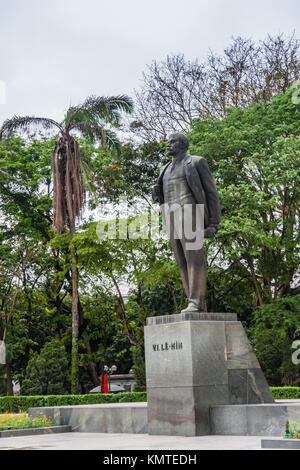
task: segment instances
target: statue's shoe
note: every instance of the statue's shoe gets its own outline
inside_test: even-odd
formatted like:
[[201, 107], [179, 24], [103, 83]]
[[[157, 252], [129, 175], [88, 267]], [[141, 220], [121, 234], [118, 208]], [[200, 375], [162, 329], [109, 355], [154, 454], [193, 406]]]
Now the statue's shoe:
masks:
[[181, 313], [194, 312], [199, 312], [201, 311], [199, 307], [193, 303], [189, 303], [187, 307], [188, 308], [183, 309], [181, 312]]

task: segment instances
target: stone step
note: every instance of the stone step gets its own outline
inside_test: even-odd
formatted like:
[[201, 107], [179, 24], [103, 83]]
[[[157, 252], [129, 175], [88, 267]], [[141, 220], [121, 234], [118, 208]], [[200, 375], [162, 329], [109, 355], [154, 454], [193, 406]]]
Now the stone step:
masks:
[[296, 440], [286, 439], [279, 439], [281, 440], [275, 439], [263, 439], [261, 442], [261, 448], [266, 449], [274, 449], [295, 450], [300, 450], [300, 440], [294, 439]]
[[28, 436], [37, 435], [48, 434], [67, 433], [72, 432], [72, 427], [70, 426], [52, 426], [50, 427], [33, 428], [21, 429], [14, 429], [2, 431], [0, 431], [0, 438], [11, 437]]

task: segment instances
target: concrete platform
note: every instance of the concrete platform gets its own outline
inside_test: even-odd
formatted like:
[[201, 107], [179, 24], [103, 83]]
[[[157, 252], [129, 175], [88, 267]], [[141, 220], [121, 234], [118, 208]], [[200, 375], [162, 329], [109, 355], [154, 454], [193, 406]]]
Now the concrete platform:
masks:
[[273, 404], [237, 405], [218, 405], [210, 408], [211, 424], [211, 434], [219, 435], [258, 436], [275, 436], [282, 437], [285, 432], [285, 426], [287, 421], [293, 421], [300, 422], [300, 402], [282, 402]]
[[[51, 416], [52, 419], [59, 420], [62, 425], [71, 425], [74, 432], [96, 433], [94, 432], [108, 433], [146, 434], [148, 429], [147, 422], [147, 402], [140, 403], [126, 403], [95, 405], [84, 405], [41, 408], [31, 408], [28, 413], [38, 417], [41, 411], [47, 416]], [[210, 408], [210, 413], [212, 426], [211, 435], [236, 436], [248, 436], [283, 437], [285, 430], [286, 420], [300, 422], [300, 401], [279, 401], [274, 404], [240, 405], [218, 405]]]
[[133, 433], [138, 434], [147, 432], [147, 402], [130, 403], [120, 403], [106, 404], [84, 405], [68, 406], [50, 407], [30, 408], [28, 413], [34, 417], [39, 416], [41, 412], [45, 415], [60, 423], [62, 425], [71, 425], [73, 432], [108, 433]]

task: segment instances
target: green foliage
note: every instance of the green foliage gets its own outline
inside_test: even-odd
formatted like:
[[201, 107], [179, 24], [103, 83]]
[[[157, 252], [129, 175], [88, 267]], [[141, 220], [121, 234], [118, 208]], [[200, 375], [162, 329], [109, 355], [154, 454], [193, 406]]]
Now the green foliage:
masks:
[[207, 274], [207, 305], [208, 311], [215, 312], [233, 312], [237, 313], [239, 321], [243, 322], [244, 326], [249, 326], [252, 316], [253, 310], [256, 306], [255, 298], [253, 294], [253, 287], [247, 275], [247, 270], [238, 263], [232, 265], [227, 269], [212, 265], [208, 267]]
[[292, 355], [293, 351], [292, 346], [293, 342], [300, 339], [300, 295], [293, 296], [295, 297], [290, 296], [280, 299], [273, 303], [261, 306], [255, 310], [253, 320], [253, 325], [249, 330], [254, 348], [255, 352], [267, 379], [268, 383], [272, 385], [300, 385], [300, 365], [293, 364], [292, 359]]
[[98, 394], [76, 395], [31, 396], [14, 396], [0, 397], [0, 413], [10, 412], [11, 413], [27, 412], [29, 408], [40, 407], [63, 406], [70, 406], [90, 404], [103, 404], [108, 403], [131, 402], [139, 402], [146, 401], [146, 393], [130, 392], [123, 392], [125, 393], [111, 394]]
[[273, 396], [275, 400], [276, 400], [283, 399], [281, 400], [290, 399], [300, 399], [300, 387], [270, 387]]
[[139, 347], [132, 347], [133, 367], [135, 380], [135, 384], [134, 391], [137, 392], [144, 392], [146, 389], [146, 382], [145, 365], [144, 352], [143, 348]]
[[[166, 314], [169, 315], [175, 313], [179, 313], [181, 309], [186, 306], [186, 299], [182, 285], [178, 285], [180, 280], [179, 275], [175, 285], [171, 276], [165, 280], [165, 283], [160, 281], [159, 274], [157, 271], [157, 277], [155, 281], [145, 283], [144, 287], [141, 294], [143, 303], [149, 314], [148, 316], [158, 316]], [[168, 263], [165, 263], [166, 268]]]
[[64, 347], [57, 339], [53, 339], [44, 345], [39, 355], [34, 354], [32, 358], [30, 359], [26, 368], [25, 378], [22, 383], [21, 388], [21, 394], [26, 395], [61, 394], [67, 393], [68, 389], [68, 358]]
[[146, 402], [147, 400], [147, 396], [145, 391], [136, 391], [132, 392], [124, 393], [117, 394], [118, 401], [119, 403], [128, 402]]
[[106, 153], [100, 160], [94, 160], [95, 168], [98, 168], [98, 173], [103, 189], [103, 196], [108, 200], [117, 202], [120, 197], [132, 201], [141, 198], [148, 204], [151, 200], [151, 193], [152, 187], [160, 167], [169, 158], [164, 155], [165, 151], [166, 143], [153, 141], [145, 143], [137, 147], [127, 144], [121, 146], [118, 154], [112, 156]]
[[294, 421], [292, 421], [286, 423], [286, 431], [284, 436], [283, 437], [283, 438], [288, 439], [300, 439], [300, 424]]

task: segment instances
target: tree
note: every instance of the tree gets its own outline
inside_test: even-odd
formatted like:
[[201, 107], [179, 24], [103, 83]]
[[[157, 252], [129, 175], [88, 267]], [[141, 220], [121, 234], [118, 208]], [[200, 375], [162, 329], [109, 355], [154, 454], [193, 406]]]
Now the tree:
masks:
[[16, 373], [22, 376], [21, 369], [26, 367], [31, 350], [37, 343], [33, 341], [35, 328], [34, 323], [37, 317], [40, 322], [39, 340], [43, 341], [44, 335], [45, 317], [41, 320], [39, 316], [43, 307], [45, 299], [43, 295], [43, 283], [51, 265], [51, 259], [46, 246], [47, 241], [51, 238], [50, 219], [51, 202], [48, 192], [48, 184], [51, 172], [50, 165], [53, 141], [46, 142], [33, 140], [25, 144], [19, 137], [0, 142], [0, 209], [1, 213], [0, 232], [0, 338], [6, 342], [7, 358], [6, 362], [7, 394], [12, 396], [12, 374], [16, 379]]
[[131, 130], [146, 140], [157, 138], [165, 139], [168, 134], [174, 131], [189, 132], [194, 118], [205, 119], [210, 116], [221, 118], [225, 116], [229, 109], [246, 108], [260, 101], [268, 101], [277, 94], [285, 93], [290, 85], [299, 78], [300, 67], [299, 52], [300, 43], [293, 33], [289, 38], [279, 34], [273, 37], [269, 35], [265, 40], [256, 43], [252, 40], [239, 37], [233, 39], [222, 55], [210, 51], [206, 60], [200, 62], [196, 60], [186, 60], [183, 54], [168, 55], [166, 59], [160, 62], [154, 60], [148, 67], [147, 72], [143, 74], [143, 82], [141, 88], [135, 92], [135, 117], [131, 125]]
[[28, 131], [33, 124], [47, 130], [57, 129], [58, 135], [52, 159], [53, 193], [53, 227], [60, 234], [68, 227], [70, 234], [70, 247], [72, 259], [72, 385], [72, 392], [77, 394], [78, 388], [78, 331], [79, 319], [78, 306], [79, 302], [77, 256], [75, 247], [72, 242], [76, 229], [76, 219], [80, 216], [84, 201], [85, 189], [83, 185], [83, 163], [86, 171], [88, 163], [83, 161], [78, 140], [72, 136], [78, 134], [91, 141], [97, 140], [111, 148], [118, 146], [118, 140], [115, 133], [106, 128], [107, 123], [114, 127], [119, 126], [121, 117], [120, 111], [132, 112], [132, 100], [124, 95], [109, 98], [90, 96], [82, 104], [70, 107], [67, 111], [64, 120], [60, 123], [48, 118], [29, 116], [22, 117], [16, 116], [4, 122], [0, 132], [0, 138], [9, 137], [17, 130]]

